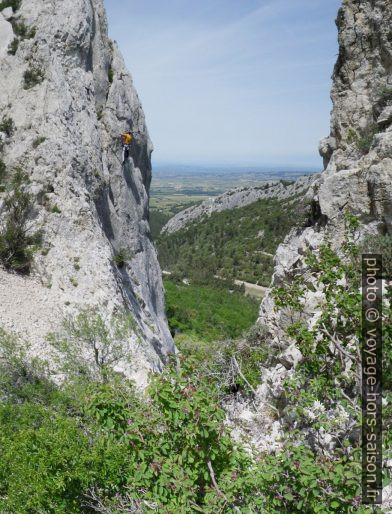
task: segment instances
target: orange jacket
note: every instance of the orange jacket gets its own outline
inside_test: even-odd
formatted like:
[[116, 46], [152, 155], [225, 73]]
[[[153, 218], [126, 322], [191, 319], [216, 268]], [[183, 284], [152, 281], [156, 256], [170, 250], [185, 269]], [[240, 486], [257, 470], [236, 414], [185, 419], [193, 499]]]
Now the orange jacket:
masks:
[[132, 135], [128, 133], [124, 133], [121, 135], [122, 143], [125, 145], [129, 145], [131, 143], [132, 139]]

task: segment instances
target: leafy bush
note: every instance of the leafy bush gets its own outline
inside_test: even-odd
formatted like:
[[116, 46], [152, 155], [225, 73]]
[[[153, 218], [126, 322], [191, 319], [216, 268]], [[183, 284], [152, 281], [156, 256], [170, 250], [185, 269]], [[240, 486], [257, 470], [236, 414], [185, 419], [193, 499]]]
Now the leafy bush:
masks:
[[97, 512], [169, 512], [214, 514], [218, 512], [265, 512], [276, 514], [283, 512], [362, 513], [371, 511], [357, 505], [358, 471], [360, 465], [356, 457], [329, 458], [317, 456], [306, 447], [288, 445], [284, 451], [254, 461], [238, 444], [234, 444], [224, 423], [225, 413], [218, 407], [215, 386], [199, 379], [192, 361], [183, 362], [180, 373], [171, 364], [163, 374], [155, 376], [144, 398], [126, 380], [113, 377], [106, 383], [80, 381], [69, 384], [65, 389], [52, 396], [45, 408], [36, 401], [27, 399], [17, 405], [6, 403], [0, 407], [0, 510], [28, 514], [32, 512], [59, 513]]
[[[242, 486], [241, 478], [245, 478], [250, 459], [235, 448], [224, 425], [224, 413], [214, 402], [214, 389], [191, 378], [193, 365], [187, 363], [178, 374], [172, 365], [162, 375], [154, 378], [149, 389], [149, 409], [140, 400], [119, 396], [116, 391], [105, 390], [93, 399], [90, 405], [90, 416], [99, 417], [101, 426], [106, 426], [112, 435], [130, 449], [124, 459], [123, 469], [117, 469], [118, 477], [112, 476], [116, 481], [106, 480], [104, 489], [100, 491], [104, 498], [120, 478], [120, 490], [127, 491], [131, 498], [141, 504], [154, 505], [157, 512], [192, 512], [195, 507], [207, 513], [217, 512], [226, 504], [243, 503], [239, 490]], [[247, 488], [253, 489], [249, 482], [243, 489], [244, 494]], [[254, 500], [247, 496], [247, 503]], [[233, 481], [234, 475], [239, 479]]]
[[8, 137], [12, 137], [15, 131], [15, 125], [13, 119], [10, 117], [3, 116], [2, 120], [0, 123], [0, 132], [4, 132]]
[[[361, 335], [361, 308], [359, 252], [358, 248], [353, 242], [353, 232], [358, 222], [348, 214], [346, 240], [342, 247], [344, 255], [339, 257], [329, 244], [321, 245], [318, 256], [309, 252], [305, 261], [316, 280], [316, 284], [309, 284], [300, 274], [291, 284], [273, 289], [273, 294], [277, 308], [285, 308], [295, 312], [302, 312], [307, 292], [314, 290], [315, 286], [322, 289], [325, 300], [321, 301], [319, 307], [322, 313], [314, 327], [310, 330], [302, 320], [296, 321], [288, 328], [288, 333], [296, 342], [303, 355], [308, 355], [312, 357], [305, 360], [299, 368], [309, 377], [309, 382], [324, 377], [323, 388], [329, 383], [329, 388], [334, 391], [331, 400], [336, 396], [336, 390], [345, 391], [350, 395], [358, 384], [357, 369], [360, 365], [358, 354]], [[350, 374], [346, 372], [341, 352], [348, 348], [343, 356], [351, 359], [353, 364]], [[342, 384], [337, 388], [337, 380], [344, 375], [345, 377]], [[331, 341], [336, 342], [331, 347]]]
[[143, 506], [143, 512], [148, 512], [153, 504], [158, 512], [193, 512], [195, 507], [207, 513], [215, 513], [227, 505], [253, 503], [253, 494], [257, 496], [249, 480], [242, 482], [248, 475], [249, 457], [235, 448], [224, 425], [224, 412], [216, 406], [212, 389], [191, 381], [186, 366], [179, 375], [171, 366], [163, 375], [155, 377], [150, 387], [147, 402], [124, 380], [101, 384], [92, 382], [75, 383], [53, 399], [49, 406], [44, 407], [29, 401], [17, 405], [3, 404], [0, 408], [0, 510], [26, 514], [33, 512], [58, 513], [97, 512], [100, 504], [115, 505], [119, 500]]
[[24, 402], [26, 399], [46, 403], [49, 401], [56, 388], [48, 379], [48, 372], [46, 364], [37, 359], [33, 358], [29, 354], [31, 349], [28, 341], [23, 340], [6, 332], [4, 329], [0, 328], [0, 395], [1, 401], [10, 401], [16, 403]]
[[27, 181], [27, 176], [18, 168], [13, 178], [11, 184], [11, 191], [6, 198], [3, 205], [3, 228], [0, 232], [0, 260], [6, 268], [23, 273], [29, 273], [33, 257], [34, 252], [41, 241], [41, 232], [36, 232], [29, 235], [29, 228], [27, 224], [28, 219], [32, 206], [30, 194], [25, 191], [22, 184]]
[[24, 89], [30, 89], [39, 84], [43, 82], [44, 78], [44, 73], [38, 66], [34, 65], [30, 65], [28, 69], [25, 71], [23, 76], [24, 78]]
[[[290, 420], [290, 430], [294, 441], [302, 439], [301, 430], [305, 429], [313, 434], [314, 439], [320, 441], [325, 432], [329, 433], [334, 443], [334, 459], [343, 459], [351, 469], [345, 476], [351, 489], [351, 503], [345, 486], [339, 485], [340, 495], [346, 498], [344, 512], [358, 512], [353, 508], [360, 503], [360, 484], [358, 480], [361, 456], [359, 434], [355, 427], [360, 425], [361, 407], [359, 395], [361, 380], [361, 280], [360, 249], [354, 241], [354, 235], [359, 223], [350, 214], [346, 214], [346, 240], [342, 246], [342, 254], [338, 255], [328, 244], [322, 245], [318, 254], [309, 254], [306, 260], [311, 272], [306, 280], [299, 274], [292, 284], [275, 289], [273, 294], [278, 309], [286, 308], [286, 315], [297, 312], [297, 320], [288, 329], [288, 333], [301, 351], [303, 357], [295, 372], [285, 384], [285, 414]], [[391, 306], [386, 304], [384, 308], [385, 321], [384, 328], [383, 375], [384, 393], [390, 402], [392, 381], [392, 332], [389, 320], [392, 313]], [[316, 287], [322, 290], [324, 297], [318, 308], [322, 314], [311, 328], [300, 318], [308, 292], [314, 291]], [[392, 410], [389, 406], [384, 413], [384, 426], [391, 424]], [[391, 436], [387, 430], [384, 434], [385, 448], [390, 448]], [[317, 405], [317, 415], [308, 412]], [[313, 486], [320, 489], [317, 479]], [[312, 472], [310, 476], [315, 477], [316, 473]], [[336, 468], [342, 473], [340, 465]], [[392, 294], [391, 287], [387, 296]], [[385, 471], [384, 478], [389, 480]], [[324, 507], [323, 512], [330, 512]]]
[[261, 464], [261, 474], [254, 478], [258, 481], [259, 489], [266, 498], [267, 512], [272, 513], [290, 512], [300, 514], [305, 513], [371, 513], [372, 509], [360, 506], [361, 501], [358, 477], [361, 476], [360, 450], [358, 449], [351, 455], [333, 459], [316, 455], [308, 448], [302, 445], [288, 444], [282, 453], [267, 456]]
[[136, 324], [130, 313], [126, 312], [117, 313], [111, 318], [110, 323], [106, 323], [99, 311], [92, 308], [80, 311], [77, 316], [68, 318], [64, 324], [65, 334], [52, 334], [51, 339], [53, 346], [59, 350], [62, 356], [60, 362], [63, 371], [69, 374], [81, 374], [105, 379], [111, 368], [121, 360], [128, 361], [128, 349], [126, 343], [136, 332]]
[[91, 481], [91, 457], [88, 437], [81, 431], [77, 420], [56, 412], [52, 409], [34, 404], [27, 403], [23, 405], [0, 405], [0, 424], [1, 428], [0, 443], [0, 511], [5, 512], [16, 512], [23, 514], [38, 512], [65, 514], [79, 513], [84, 490]]
[[113, 257], [112, 261], [114, 264], [120, 268], [124, 267], [131, 259], [132, 257], [132, 252], [127, 248], [123, 248]]
[[10, 20], [12, 25], [14, 33], [16, 34], [16, 37], [13, 39], [8, 48], [8, 53], [11, 55], [15, 55], [18, 49], [21, 40], [34, 38], [36, 34], [36, 27], [30, 28], [28, 27], [23, 20], [19, 21], [13, 18]]
[[29, 28], [25, 23], [23, 20], [19, 21], [12, 19], [11, 21], [14, 33], [22, 40], [27, 39], [35, 38], [36, 30], [33, 26], [33, 28]]
[[[333, 456], [317, 455], [304, 445], [288, 443], [275, 455], [260, 456], [256, 461], [233, 440], [224, 422], [225, 414], [217, 402], [218, 386], [199, 374], [199, 363], [187, 358], [168, 365], [163, 374], [154, 375], [147, 391], [142, 396], [125, 377], [107, 374], [105, 380], [83, 375], [75, 376], [61, 390], [52, 385], [50, 390], [45, 379], [30, 381], [31, 387], [23, 396], [13, 398], [8, 395], [0, 408], [0, 511], [27, 514], [34, 512], [56, 513], [103, 512], [170, 512], [214, 514], [218, 512], [319, 513], [371, 513], [371, 509], [359, 505], [360, 458], [357, 451], [336, 450]], [[84, 315], [74, 331], [75, 344], [64, 349], [64, 361], [74, 357], [77, 337], [81, 343], [101, 333], [100, 321], [91, 323], [91, 317]], [[17, 360], [3, 351], [0, 362], [3, 367], [13, 361], [11, 376], [24, 376], [25, 363], [20, 370]], [[289, 436], [298, 437], [297, 431], [292, 430]], [[0, 338], [0, 348], [4, 348], [4, 338]]]

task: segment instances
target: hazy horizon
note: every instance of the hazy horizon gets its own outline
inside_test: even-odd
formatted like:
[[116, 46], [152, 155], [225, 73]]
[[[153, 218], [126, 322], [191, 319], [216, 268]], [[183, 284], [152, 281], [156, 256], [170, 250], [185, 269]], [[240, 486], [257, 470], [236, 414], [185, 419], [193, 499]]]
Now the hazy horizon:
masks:
[[163, 174], [167, 173], [180, 174], [209, 174], [207, 173], [216, 174], [235, 174], [258, 173], [258, 174], [279, 172], [286, 173], [302, 173], [306, 174], [311, 173], [322, 173], [322, 167], [311, 166], [307, 167], [305, 166], [270, 165], [232, 165], [219, 163], [215, 164], [197, 163], [190, 164], [188, 163], [162, 162], [154, 163], [153, 161], [152, 166], [153, 172]]
[[271, 170], [275, 171], [277, 170], [286, 171], [299, 171], [319, 173], [324, 170], [321, 163], [314, 165], [295, 165], [272, 163], [247, 164], [224, 162], [191, 162], [169, 161], [156, 161], [152, 159], [153, 168], [158, 169], [170, 168], [195, 169], [216, 170], [220, 169], [238, 171], [236, 170], [267, 171]]

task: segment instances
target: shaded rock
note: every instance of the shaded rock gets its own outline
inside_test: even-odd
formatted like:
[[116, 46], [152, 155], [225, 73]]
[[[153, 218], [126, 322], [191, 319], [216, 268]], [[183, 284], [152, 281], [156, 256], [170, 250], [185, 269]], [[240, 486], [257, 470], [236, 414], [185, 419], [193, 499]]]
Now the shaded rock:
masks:
[[[148, 208], [152, 147], [140, 101], [116, 44], [108, 38], [106, 16], [102, 0], [65, 0], [55, 4], [41, 0], [23, 0], [17, 16], [31, 31], [31, 35], [20, 42], [17, 55], [7, 55], [6, 48], [14, 36], [11, 25], [0, 16], [1, 51], [0, 70], [0, 112], [14, 121], [16, 132], [5, 141], [3, 158], [9, 170], [19, 166], [30, 176], [28, 189], [33, 196], [32, 229], [42, 229], [46, 254], [36, 253], [31, 280], [39, 280], [51, 290], [46, 307], [49, 313], [58, 306], [60, 313], [47, 319], [47, 331], [57, 327], [65, 313], [72, 314], [87, 306], [97, 307], [108, 315], [127, 308], [132, 314], [138, 327], [134, 340], [129, 342], [146, 366], [160, 369], [168, 353], [175, 349], [165, 320], [162, 280], [155, 249], [150, 239], [148, 219]], [[128, 129], [134, 133], [130, 160], [122, 168], [120, 134]], [[32, 326], [29, 335], [36, 347], [43, 348], [42, 333]], [[27, 84], [24, 75], [29, 70], [39, 71], [33, 84]], [[124, 251], [127, 256], [124, 266], [116, 266], [115, 256]], [[52, 212], [52, 206], [57, 206], [61, 212]]]

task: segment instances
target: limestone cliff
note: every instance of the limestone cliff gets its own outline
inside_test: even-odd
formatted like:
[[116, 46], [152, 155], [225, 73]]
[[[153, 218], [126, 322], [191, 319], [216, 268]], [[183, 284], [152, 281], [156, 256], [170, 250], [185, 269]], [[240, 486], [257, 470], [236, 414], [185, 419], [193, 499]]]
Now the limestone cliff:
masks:
[[[322, 241], [330, 240], [337, 249], [341, 245], [344, 233], [343, 211], [348, 208], [363, 223], [362, 233], [381, 234], [392, 233], [392, 43], [391, 35], [392, 5], [384, 0], [372, 1], [344, 0], [337, 18], [340, 50], [333, 74], [331, 129], [331, 135], [320, 142], [320, 153], [324, 159], [325, 170], [313, 185], [313, 209], [315, 216], [313, 225], [298, 233], [291, 234], [279, 248], [275, 260], [275, 271], [273, 283], [278, 284], [290, 279], [304, 264], [305, 249], [316, 250]], [[261, 308], [261, 319], [273, 322], [271, 299], [267, 298]]]
[[[310, 276], [305, 259], [307, 250], [316, 255], [322, 243], [329, 242], [339, 253], [344, 236], [344, 212], [347, 208], [360, 220], [361, 227], [357, 234], [359, 240], [366, 235], [392, 234], [392, 3], [384, 0], [344, 0], [337, 17], [340, 51], [333, 73], [331, 134], [320, 143], [320, 153], [324, 160], [325, 170], [313, 185], [313, 209], [314, 217], [312, 225], [299, 231], [294, 230], [277, 250], [272, 285], [290, 284], [296, 276]], [[256, 408], [232, 404], [229, 416], [252, 436], [252, 441], [264, 450], [271, 451], [280, 446], [281, 436], [293, 427], [294, 420], [286, 415], [287, 411], [279, 402], [282, 398], [284, 381], [293, 375], [295, 369], [304, 357], [285, 330], [290, 322], [286, 309], [276, 309], [272, 295], [267, 295], [261, 306], [259, 323], [267, 329], [267, 344], [275, 351], [275, 358], [263, 369], [261, 386], [257, 389]], [[300, 316], [309, 328], [315, 323], [322, 307], [323, 291], [316, 287], [313, 292], [309, 291]], [[339, 418], [344, 409], [339, 405], [328, 413], [331, 419], [339, 420], [338, 425], [348, 437], [356, 438], [354, 424], [347, 413]], [[384, 493], [387, 508], [392, 508], [392, 488]], [[330, 434], [324, 434], [324, 448], [334, 439]]]
[[[3, 160], [10, 177], [18, 167], [28, 174], [29, 182], [27, 188], [34, 200], [29, 218], [31, 230], [43, 230], [42, 250], [36, 253], [30, 275], [24, 278], [0, 268], [0, 322], [8, 328], [26, 333], [39, 353], [45, 350], [44, 339], [48, 331], [58, 328], [64, 315], [76, 313], [80, 308], [91, 306], [101, 308], [108, 316], [124, 307], [132, 313], [137, 323], [143, 348], [136, 351], [139, 366], [160, 368], [168, 352], [173, 351], [173, 343], [165, 321], [161, 277], [155, 250], [150, 239], [148, 216], [152, 145], [149, 138], [140, 101], [116, 44], [108, 38], [106, 16], [102, 0], [24, 0], [1, 3], [8, 6], [0, 15], [0, 122]], [[132, 131], [134, 137], [129, 162], [122, 168], [119, 134], [127, 129]], [[7, 193], [1, 193], [2, 203]]]

